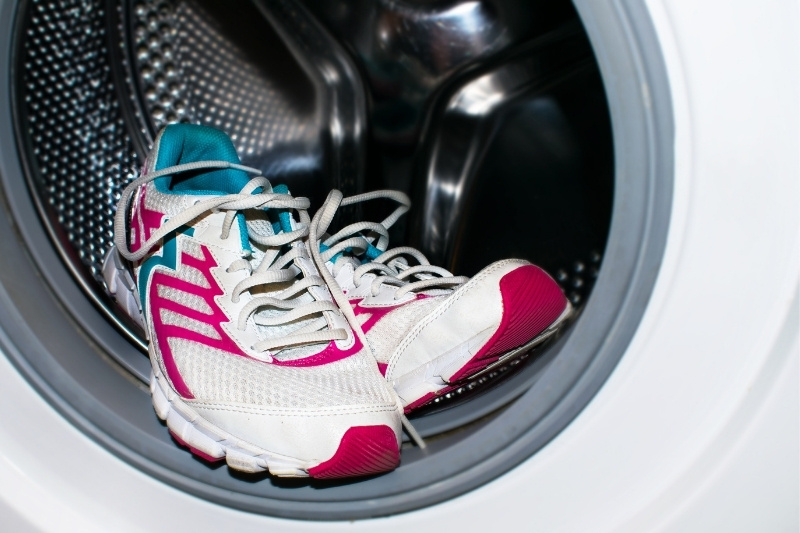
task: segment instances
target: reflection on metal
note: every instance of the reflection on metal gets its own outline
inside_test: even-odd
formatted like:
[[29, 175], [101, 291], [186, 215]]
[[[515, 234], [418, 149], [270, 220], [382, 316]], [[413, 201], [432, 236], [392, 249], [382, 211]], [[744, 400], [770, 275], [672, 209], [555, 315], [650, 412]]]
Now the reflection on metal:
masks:
[[[31, 191], [57, 250], [85, 293], [140, 346], [144, 346], [142, 332], [118, 313], [108, 298], [102, 279], [102, 260], [111, 243], [114, 212], [121, 188], [133, 177], [158, 128], [176, 121], [200, 122], [226, 130], [231, 135], [245, 164], [260, 168], [265, 175], [288, 184], [294, 194], [308, 196], [319, 205], [332, 186], [351, 194], [363, 188], [365, 98], [355, 69], [342, 49], [303, 8], [290, 0], [240, 3], [236, 8], [210, 0], [98, 0], [32, 1], [20, 3], [19, 52], [12, 69], [17, 73], [13, 107], [23, 161]], [[136, 365], [120, 359], [122, 366], [135, 369]]]
[[16, 109], [25, 113], [25, 121], [20, 125], [29, 145], [29, 175], [42, 208], [48, 215], [48, 221], [70, 261], [74, 263], [89, 283], [102, 283], [102, 263], [105, 252], [111, 245], [113, 210], [122, 186], [139, 161], [128, 133], [113, 76], [105, 7], [99, 3], [66, 2], [61, 4], [34, 0], [28, 4], [28, 19], [18, 60], [19, 83], [16, 94], [18, 102]]
[[[370, 133], [366, 188], [397, 188], [411, 192], [415, 203], [409, 223], [396, 229], [394, 238], [405, 238], [428, 254], [432, 261], [470, 275], [492, 260], [513, 255], [533, 260], [554, 273], [603, 249], [610, 221], [613, 169], [610, 124], [602, 86], [591, 49], [569, 3], [490, 0], [445, 2], [360, 1], [306, 2], [307, 6], [344, 42], [360, 64], [371, 100], [369, 110]], [[587, 278], [578, 288], [569, 282], [561, 284], [574, 303], [584, 300], [593, 282]]]
[[[424, 191], [418, 198], [422, 203], [415, 234], [421, 247], [429, 254], [436, 264], [445, 263], [455, 266], [460, 239], [464, 238], [464, 217], [476, 199], [468, 197], [474, 192], [476, 178], [483, 175], [499, 185], [501, 180], [491, 177], [491, 169], [485, 169], [487, 152], [495, 148], [498, 130], [508, 118], [503, 114], [511, 109], [524, 110], [538, 121], [530, 127], [539, 129], [548, 150], [558, 159], [580, 158], [559, 101], [553, 93], [557, 86], [595, 72], [590, 49], [576, 27], [549, 36], [519, 51], [504, 63], [464, 83], [450, 94], [434, 115], [436, 119], [429, 134], [430, 147], [424, 165], [426, 169]], [[480, 208], [487, 221], [493, 219], [491, 210], [505, 207], [486, 205]], [[536, 208], [535, 197], [528, 199], [531, 208]], [[505, 183], [511, 188], [515, 183]]]
[[141, 105], [147, 118], [143, 127], [151, 134], [170, 122], [188, 122], [206, 124], [226, 131], [231, 137], [244, 163], [262, 169], [267, 177], [278, 177], [289, 184], [293, 192], [322, 199], [331, 186], [353, 189], [360, 178], [359, 159], [332, 162], [340, 154], [351, 159], [361, 150], [352, 145], [358, 144], [363, 120], [363, 99], [355, 75], [344, 54], [338, 53], [335, 44], [316, 35], [322, 30], [297, 6], [290, 2], [243, 2], [234, 11], [224, 4], [207, 0], [143, 0], [131, 6], [129, 13], [136, 79]]

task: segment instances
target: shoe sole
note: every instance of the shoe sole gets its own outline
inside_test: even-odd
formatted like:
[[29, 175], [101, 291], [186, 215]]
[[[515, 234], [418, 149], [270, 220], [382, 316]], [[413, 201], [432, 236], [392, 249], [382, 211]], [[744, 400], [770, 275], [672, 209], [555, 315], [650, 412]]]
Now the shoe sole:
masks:
[[[429, 363], [411, 375], [404, 376], [405, 380], [401, 379], [393, 383], [399, 395], [403, 398], [413, 397], [414, 393], [409, 393], [414, 384], [424, 383], [429, 387], [437, 390], [428, 392], [416, 399], [410, 401], [404, 408], [404, 413], [408, 414], [433, 402], [438, 398], [462, 387], [469, 383], [514, 360], [522, 355], [552, 339], [558, 334], [569, 321], [573, 315], [573, 307], [568, 301], [566, 306], [557, 319], [535, 337], [526, 343], [496, 356], [480, 359], [482, 364], [477, 369], [475, 362], [480, 357], [475, 357], [466, 362], [456, 363], [459, 367], [456, 372], [452, 372], [453, 362], [447, 354]], [[465, 349], [460, 346], [449, 353], [464, 353]], [[467, 374], [461, 372], [468, 367], [472, 368], [472, 372]], [[474, 342], [470, 340], [461, 345], [467, 347]], [[442, 375], [459, 376], [455, 378], [443, 378]], [[408, 388], [404, 387], [406, 383], [410, 385]]]
[[237, 438], [203, 419], [167, 385], [163, 383], [164, 377], [153, 372], [150, 387], [154, 409], [158, 417], [165, 422], [171, 435], [177, 443], [189, 449], [192, 454], [210, 463], [225, 461], [230, 468], [247, 473], [268, 472], [275, 477], [328, 479], [379, 474], [395, 469], [400, 461], [400, 455], [394, 431], [386, 425], [350, 427], [344, 434], [334, 455], [325, 461], [308, 461], [268, 451]]

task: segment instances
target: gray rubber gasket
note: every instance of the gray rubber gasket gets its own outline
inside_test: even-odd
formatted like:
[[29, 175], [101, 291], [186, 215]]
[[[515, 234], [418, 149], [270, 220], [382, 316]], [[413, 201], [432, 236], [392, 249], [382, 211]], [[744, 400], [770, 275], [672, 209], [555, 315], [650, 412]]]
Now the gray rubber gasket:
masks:
[[607, 90], [615, 142], [616, 176], [612, 226], [598, 282], [571, 334], [557, 343], [536, 382], [503, 412], [463, 430], [435, 439], [425, 453], [413, 448], [404, 451], [402, 467], [389, 475], [335, 484], [277, 481], [268, 477], [242, 478], [224, 468], [209, 468], [172, 443], [150, 409], [146, 389], [105, 355], [110, 350], [136, 350], [91, 305], [51, 246], [26, 187], [10, 110], [12, 39], [17, 2], [0, 0], [0, 236], [0, 349], [55, 409], [97, 442], [137, 468], [180, 489], [223, 505], [278, 517], [320, 520], [359, 519], [405, 512], [441, 502], [478, 487], [518, 465], [556, 436], [588, 403], [615, 367], [634, 333], [651, 294], [666, 240], [672, 196], [673, 132], [671, 101], [665, 67], [646, 7], [640, 0], [579, 0], [575, 2], [593, 45]]

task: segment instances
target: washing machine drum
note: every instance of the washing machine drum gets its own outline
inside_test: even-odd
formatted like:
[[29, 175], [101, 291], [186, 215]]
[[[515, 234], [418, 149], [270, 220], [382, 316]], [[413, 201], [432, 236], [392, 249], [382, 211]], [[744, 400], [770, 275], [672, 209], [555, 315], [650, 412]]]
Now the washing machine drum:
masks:
[[[671, 126], [658, 49], [641, 42], [637, 54], [653, 54], [645, 63], [621, 43], [611, 58], [631, 70], [619, 87], [648, 85], [651, 92], [617, 90], [625, 105], [607, 97], [595, 50], [615, 45], [591, 41], [572, 2], [495, 0], [444, 3], [250, 1], [233, 4], [199, 0], [29, 1], [15, 3], [11, 37], [3, 51], [11, 65], [11, 95], [1, 103], [0, 119], [14, 140], [0, 144], [2, 164], [0, 283], [8, 308], [0, 317], [5, 353], [47, 400], [77, 427], [127, 462], [177, 488], [216, 503], [267, 515], [295, 518], [336, 519], [386, 515], [428, 506], [483, 485], [537, 452], [578, 414], [609, 375], [636, 327], [659, 264], [670, 201]], [[400, 467], [389, 474], [344, 482], [288, 481], [210, 466], [178, 448], [153, 412], [148, 392], [149, 366], [142, 332], [115, 307], [102, 282], [102, 261], [112, 242], [112, 220], [121, 189], [134, 177], [159, 128], [178, 121], [219, 127], [231, 136], [244, 164], [259, 168], [273, 183], [283, 183], [318, 207], [332, 187], [349, 194], [381, 188], [404, 189], [415, 201], [409, 219], [394, 229], [393, 244], [410, 243], [450, 270], [468, 276], [501, 257], [523, 257], [551, 272], [579, 313], [558, 340], [512, 360], [436, 401], [411, 420], [430, 446], [425, 452], [406, 442]], [[374, 213], [343, 212], [340, 224]], [[609, 16], [608, 25], [625, 23]]]

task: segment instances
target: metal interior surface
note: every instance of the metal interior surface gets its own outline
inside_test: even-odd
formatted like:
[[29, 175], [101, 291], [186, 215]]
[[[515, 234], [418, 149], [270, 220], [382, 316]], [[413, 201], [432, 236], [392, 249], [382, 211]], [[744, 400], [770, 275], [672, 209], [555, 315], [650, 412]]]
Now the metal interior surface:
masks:
[[[619, 359], [646, 301], [660, 256], [670, 197], [671, 131], [668, 94], [657, 44], [648, 36], [649, 21], [639, 2], [578, 3], [595, 52], [571, 3], [495, 1], [439, 3], [343, 3], [246, 2], [231, 10], [209, 1], [78, 2], [8, 1], [0, 1], [0, 56], [11, 68], [1, 69], [0, 166], [4, 238], [0, 244], [0, 344], [22, 373], [73, 423], [125, 460], [158, 478], [209, 500], [246, 510], [293, 518], [340, 519], [385, 515], [429, 505], [479, 486], [528, 457], [557, 433], [586, 404]], [[384, 186], [400, 187], [414, 195], [418, 209], [411, 223], [396, 233], [459, 272], [471, 273], [495, 258], [520, 254], [549, 268], [584, 314], [567, 335], [523, 364], [518, 361], [457, 392], [414, 421], [431, 443], [427, 454], [406, 446], [401, 467], [389, 475], [340, 483], [296, 482], [244, 476], [207, 465], [175, 446], [152, 412], [145, 385], [149, 364], [136, 341], [138, 333], [116, 315], [99, 282], [99, 262], [108, 246], [115, 201], [160, 125], [177, 120], [201, 122], [230, 131], [244, 161], [319, 203], [330, 186], [352, 192]], [[634, 71], [638, 77], [606, 96], [595, 54], [605, 72]], [[639, 100], [641, 83], [648, 83], [657, 106], [624, 112], [622, 102]], [[642, 34], [620, 32], [635, 23]]]
[[444, 265], [459, 274], [473, 275], [491, 261], [509, 257], [525, 257], [552, 272], [576, 306], [582, 304], [596, 277], [609, 228], [613, 193], [613, 149], [606, 97], [592, 48], [570, 2], [521, 2], [497, 0], [480, 2], [429, 3], [425, 2], [308, 2], [308, 6], [340, 38], [356, 60], [367, 84], [369, 127], [368, 188], [390, 187], [409, 191], [415, 200], [410, 222], [395, 233], [424, 251], [434, 264]]
[[[244, 163], [262, 169], [265, 176], [286, 182], [294, 193], [321, 203], [330, 188], [338, 188], [349, 194], [361, 189], [363, 142], [358, 133], [363, 126], [363, 94], [345, 54], [304, 15], [289, 4], [271, 3], [269, 13], [249, 1], [233, 12], [217, 2], [190, 1], [148, 2], [66, 2], [57, 4], [31, 1], [18, 17], [20, 37], [16, 85], [20, 109], [18, 128], [31, 188], [55, 245], [89, 297], [144, 351], [144, 333], [109, 301], [102, 279], [102, 261], [113, 240], [112, 221], [121, 189], [135, 176], [158, 129], [170, 121], [198, 122], [223, 129], [230, 134]], [[112, 356], [145, 382], [150, 374], [141, 357]]]

